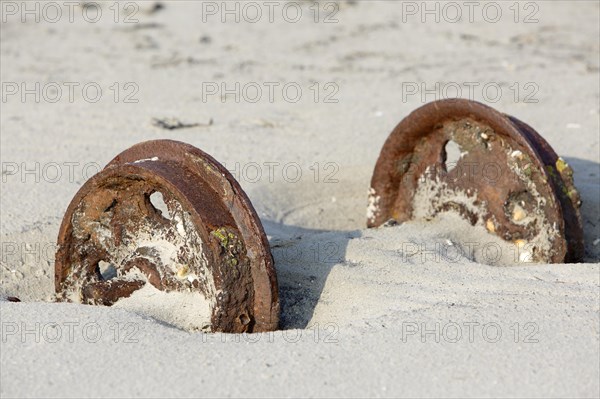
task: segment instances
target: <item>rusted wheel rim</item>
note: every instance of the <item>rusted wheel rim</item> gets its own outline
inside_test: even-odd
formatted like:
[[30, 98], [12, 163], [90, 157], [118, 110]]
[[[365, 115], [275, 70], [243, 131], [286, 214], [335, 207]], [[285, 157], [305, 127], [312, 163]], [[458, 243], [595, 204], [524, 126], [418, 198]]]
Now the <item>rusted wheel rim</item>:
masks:
[[[560, 263], [580, 261], [583, 256], [583, 237], [579, 209], [581, 202], [573, 183], [572, 170], [533, 128], [513, 117], [500, 113], [489, 107], [477, 102], [459, 99], [450, 99], [433, 102], [420, 107], [399, 123], [384, 144], [374, 170], [369, 196], [368, 227], [377, 227], [390, 220], [401, 222], [419, 218], [432, 218], [439, 213], [453, 209], [474, 225], [482, 225], [505, 240], [520, 245], [526, 244], [532, 249], [531, 261]], [[453, 164], [448, 163], [448, 145], [451, 141], [460, 149], [460, 155]], [[427, 212], [416, 211], [418, 201], [428, 203]]]
[[[267, 239], [259, 219], [247, 196], [229, 172], [213, 158], [191, 145], [171, 140], [158, 140], [140, 143], [119, 154], [100, 172], [86, 182], [70, 203], [59, 231], [55, 268], [55, 287], [58, 299], [93, 304], [112, 305], [133, 295], [144, 287], [157, 289], [161, 292], [201, 296], [210, 308], [210, 319], [202, 325], [183, 326], [187, 328], [226, 332], [253, 332], [274, 330], [278, 326], [279, 306], [276, 276]], [[159, 191], [167, 208], [166, 215], [154, 206], [150, 196]], [[113, 264], [116, 275], [109, 279], [102, 275], [100, 264]]]

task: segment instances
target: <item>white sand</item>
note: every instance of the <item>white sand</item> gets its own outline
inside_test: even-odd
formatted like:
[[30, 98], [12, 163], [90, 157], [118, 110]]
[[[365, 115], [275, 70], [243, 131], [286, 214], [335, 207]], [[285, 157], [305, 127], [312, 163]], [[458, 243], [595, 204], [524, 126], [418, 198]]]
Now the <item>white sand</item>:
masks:
[[[486, 23], [478, 7], [474, 23], [420, 22], [420, 15], [403, 17], [402, 2], [342, 2], [334, 24], [314, 23], [309, 3], [303, 3], [305, 17], [293, 25], [275, 14], [275, 22], [221, 24], [219, 15], [202, 22], [202, 4], [173, 1], [151, 14], [152, 2], [140, 2], [139, 24], [115, 24], [107, 2], [97, 25], [85, 22], [78, 7], [73, 24], [65, 17], [58, 23], [22, 23], [14, 16], [1, 24], [1, 81], [22, 83], [80, 82], [72, 104], [65, 85], [61, 102], [35, 101], [32, 94], [22, 103], [19, 94], [2, 100], [0, 118], [2, 168], [0, 296], [18, 296], [24, 303], [0, 302], [2, 336], [0, 356], [0, 393], [1, 397], [196, 396], [463, 396], [599, 397], [600, 393], [600, 297], [599, 40], [599, 6], [597, 2], [536, 2], [538, 23], [516, 23], [507, 2], [499, 23]], [[276, 263], [282, 302], [282, 332], [249, 336], [190, 333], [127, 309], [50, 303], [53, 291], [53, 247], [64, 210], [82, 183], [120, 151], [139, 141], [160, 138], [177, 139], [198, 146], [234, 171], [258, 211], [268, 235]], [[504, 94], [493, 106], [534, 126], [573, 168], [581, 195], [587, 264], [484, 266], [482, 247], [496, 239], [448, 218], [372, 230], [365, 229], [369, 180], [380, 149], [389, 132], [404, 116], [423, 103], [420, 94], [406, 96], [407, 83], [434, 89], [436, 84], [456, 82], [463, 86], [463, 97], [469, 97], [465, 82], [480, 82], [473, 99], [484, 101], [481, 87], [490, 82], [499, 84]], [[256, 103], [213, 95], [203, 102], [202, 82], [261, 84], [264, 97]], [[297, 103], [286, 102], [278, 88], [271, 103], [264, 82], [299, 83], [304, 93]], [[81, 86], [96, 81], [104, 91], [100, 101], [91, 104], [82, 99]], [[167, 131], [152, 124], [154, 119], [172, 118], [195, 127]], [[122, 103], [133, 90], [126, 83], [136, 83], [138, 103]], [[332, 91], [329, 81], [337, 84], [336, 104], [323, 101]], [[121, 95], [117, 104], [110, 86], [118, 81]], [[534, 86], [536, 103], [523, 102]], [[319, 102], [314, 102], [314, 82], [319, 83]], [[519, 19], [532, 12], [521, 5]], [[262, 176], [256, 180], [256, 164], [262, 166]]]

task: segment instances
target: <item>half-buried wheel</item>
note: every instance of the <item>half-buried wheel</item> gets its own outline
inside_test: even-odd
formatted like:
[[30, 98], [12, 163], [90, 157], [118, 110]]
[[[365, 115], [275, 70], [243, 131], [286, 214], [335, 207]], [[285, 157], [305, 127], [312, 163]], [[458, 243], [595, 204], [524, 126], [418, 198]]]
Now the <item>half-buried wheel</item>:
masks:
[[55, 288], [58, 299], [87, 304], [117, 306], [141, 310], [163, 321], [188, 330], [215, 331], [232, 333], [270, 331], [278, 327], [279, 305], [276, 275], [267, 239], [259, 219], [247, 196], [229, 172], [213, 158], [191, 145], [169, 140], [158, 140], [140, 143], [119, 154], [101, 171], [86, 182], [75, 196], [67, 209], [59, 232], [55, 266]]
[[519, 256], [515, 258], [515, 262], [577, 262], [583, 257], [583, 236], [579, 208], [581, 203], [579, 195], [574, 186], [572, 170], [534, 129], [518, 120], [477, 102], [458, 99], [450, 99], [429, 103], [414, 111], [397, 125], [383, 146], [372, 177], [367, 215], [367, 227], [377, 227], [389, 221], [428, 220], [443, 212], [454, 211], [473, 225], [483, 226], [490, 232], [515, 245]]

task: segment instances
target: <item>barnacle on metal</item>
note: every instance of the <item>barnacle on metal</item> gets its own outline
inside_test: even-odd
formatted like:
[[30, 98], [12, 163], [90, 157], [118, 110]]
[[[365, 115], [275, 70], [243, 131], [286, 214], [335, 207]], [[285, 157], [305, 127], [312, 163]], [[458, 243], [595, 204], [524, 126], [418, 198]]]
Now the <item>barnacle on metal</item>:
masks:
[[527, 248], [527, 261], [560, 263], [581, 261], [583, 254], [583, 235], [579, 209], [581, 201], [573, 182], [573, 171], [568, 165], [533, 128], [513, 117], [501, 113], [481, 103], [460, 99], [447, 99], [426, 104], [414, 111], [397, 125], [383, 146], [372, 176], [367, 215], [367, 227], [377, 227], [391, 220], [402, 222], [414, 219], [430, 219], [443, 212], [454, 211], [474, 225], [479, 225], [520, 248]]
[[55, 266], [55, 289], [59, 300], [109, 306], [135, 299], [141, 305], [159, 297], [158, 307], [166, 306], [173, 301], [177, 305], [166, 316], [166, 321], [176, 320], [185, 329], [227, 332], [254, 332], [275, 330], [278, 326], [279, 305], [276, 275], [267, 239], [259, 219], [247, 196], [229, 172], [209, 155], [188, 144], [169, 140], [158, 140], [140, 143], [119, 154], [101, 171], [86, 182], [75, 196], [67, 209], [59, 232]]

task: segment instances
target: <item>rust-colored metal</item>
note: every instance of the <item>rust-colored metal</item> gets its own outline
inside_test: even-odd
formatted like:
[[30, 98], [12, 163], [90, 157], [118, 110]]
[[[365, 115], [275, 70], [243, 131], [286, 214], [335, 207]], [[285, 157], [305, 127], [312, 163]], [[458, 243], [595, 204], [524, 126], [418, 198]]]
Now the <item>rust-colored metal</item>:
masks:
[[[267, 239], [259, 219], [246, 194], [227, 170], [209, 155], [190, 145], [172, 140], [157, 140], [140, 143], [119, 154], [101, 171], [86, 182], [75, 196], [67, 209], [59, 232], [55, 266], [55, 288], [58, 299], [97, 305], [112, 305], [149, 285], [165, 293], [192, 293], [200, 295], [210, 302], [210, 324], [200, 329], [232, 333], [270, 331], [278, 328], [279, 308], [277, 280]], [[151, 197], [160, 191], [167, 209], [159, 210]], [[101, 270], [101, 265], [112, 265], [112, 275]]]
[[[460, 99], [449, 99], [429, 103], [417, 109], [399, 123], [389, 136], [382, 149], [373, 174], [369, 196], [368, 227], [377, 227], [391, 220], [402, 222], [414, 219], [430, 219], [439, 213], [451, 210], [455, 211], [472, 224], [486, 227], [488, 231], [520, 247], [527, 246], [531, 255], [528, 261], [559, 263], [580, 261], [583, 256], [583, 235], [579, 209], [581, 201], [573, 182], [573, 171], [565, 161], [558, 157], [552, 148], [533, 128], [513, 117], [501, 113], [481, 103]], [[460, 153], [453, 162], [449, 157], [451, 148]]]

